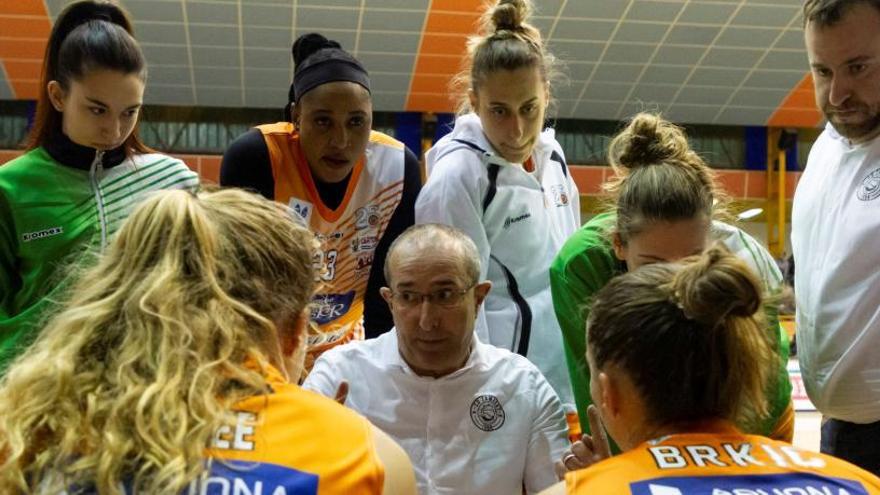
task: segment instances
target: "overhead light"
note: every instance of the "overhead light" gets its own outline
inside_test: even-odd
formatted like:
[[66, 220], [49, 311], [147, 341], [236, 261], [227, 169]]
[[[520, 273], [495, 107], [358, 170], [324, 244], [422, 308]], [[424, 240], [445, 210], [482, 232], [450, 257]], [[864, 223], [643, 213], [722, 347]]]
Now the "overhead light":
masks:
[[763, 208], [753, 208], [744, 211], [738, 214], [737, 218], [740, 220], [747, 220], [755, 217], [763, 213]]

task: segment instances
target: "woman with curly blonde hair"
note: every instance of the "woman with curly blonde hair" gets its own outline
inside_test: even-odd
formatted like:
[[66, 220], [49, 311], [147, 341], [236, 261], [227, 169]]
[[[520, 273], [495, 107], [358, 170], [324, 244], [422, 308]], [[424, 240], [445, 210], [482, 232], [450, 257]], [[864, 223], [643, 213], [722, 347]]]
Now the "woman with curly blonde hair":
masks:
[[313, 235], [290, 219], [285, 207], [239, 190], [201, 192], [167, 191], [152, 196], [133, 213], [98, 264], [84, 273], [63, 310], [51, 320], [33, 347], [14, 362], [0, 387], [0, 493], [176, 493], [188, 488], [192, 493], [233, 486], [286, 494], [365, 493], [411, 493], [413, 481], [407, 458], [393, 442], [359, 416], [336, 403], [300, 389], [287, 378], [300, 376], [306, 307], [314, 291]]

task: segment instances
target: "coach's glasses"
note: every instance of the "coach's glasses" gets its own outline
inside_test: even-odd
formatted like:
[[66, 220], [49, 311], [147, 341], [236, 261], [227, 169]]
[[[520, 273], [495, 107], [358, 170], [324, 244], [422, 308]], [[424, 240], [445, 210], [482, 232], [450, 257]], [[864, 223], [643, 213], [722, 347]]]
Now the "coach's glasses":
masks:
[[405, 308], [410, 308], [419, 306], [426, 300], [433, 305], [448, 307], [454, 306], [461, 302], [466, 293], [476, 286], [476, 283], [466, 288], [462, 289], [444, 288], [425, 293], [407, 290], [393, 291], [389, 288], [386, 288], [395, 304]]

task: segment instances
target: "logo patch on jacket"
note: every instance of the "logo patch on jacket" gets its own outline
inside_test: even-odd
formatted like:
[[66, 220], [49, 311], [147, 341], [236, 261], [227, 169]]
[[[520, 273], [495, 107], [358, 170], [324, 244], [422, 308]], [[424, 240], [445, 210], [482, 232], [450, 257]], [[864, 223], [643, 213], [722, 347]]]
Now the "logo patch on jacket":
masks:
[[474, 399], [470, 407], [470, 416], [475, 426], [481, 430], [488, 432], [498, 430], [504, 424], [505, 418], [505, 413], [499, 400], [494, 395], [480, 395]]
[[22, 238], [23, 242], [29, 242], [35, 240], [41, 239], [58, 235], [63, 233], [63, 227], [59, 226], [60, 227], [54, 227], [35, 232], [27, 233], [23, 233]]
[[503, 226], [505, 229], [509, 228], [512, 224], [520, 222], [527, 219], [531, 217], [531, 212], [527, 212], [520, 215], [513, 217], [507, 217], [504, 222]]
[[551, 186], [550, 191], [552, 196], [554, 204], [558, 207], [563, 207], [569, 205], [569, 200], [568, 193], [564, 185], [560, 184]]
[[857, 192], [858, 199], [862, 201], [871, 201], [880, 196], [880, 168], [873, 171], [864, 178]]

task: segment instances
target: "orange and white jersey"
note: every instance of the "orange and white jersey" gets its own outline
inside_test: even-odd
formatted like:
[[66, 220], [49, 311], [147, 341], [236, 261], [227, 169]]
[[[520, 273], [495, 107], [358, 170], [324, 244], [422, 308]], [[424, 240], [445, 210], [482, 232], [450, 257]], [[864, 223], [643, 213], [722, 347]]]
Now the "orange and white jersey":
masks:
[[645, 443], [625, 453], [606, 460], [586, 469], [567, 473], [565, 480], [567, 493], [581, 495], [609, 494], [656, 495], [869, 495], [880, 494], [880, 478], [844, 461], [823, 454], [802, 450], [790, 444], [759, 436], [742, 434], [729, 425], [721, 423], [712, 425], [708, 433], [673, 435]]
[[274, 199], [289, 206], [295, 219], [310, 228], [320, 242], [321, 248], [316, 260], [321, 275], [318, 291], [313, 300], [307, 369], [310, 369], [315, 357], [330, 347], [363, 337], [364, 296], [376, 249], [402, 196], [404, 184], [404, 144], [375, 130], [371, 133], [366, 153], [354, 166], [344, 198], [338, 208], [332, 210], [322, 202], [300, 144], [299, 134], [288, 121], [256, 127], [262, 132], [268, 148], [275, 184]]
[[276, 370], [270, 369], [267, 376], [274, 393], [249, 399], [236, 406], [237, 424], [219, 431], [208, 454], [211, 459], [210, 469], [194, 482], [184, 494], [247, 494], [281, 495], [382, 494], [384, 480], [384, 468], [375, 451], [372, 428], [366, 419], [332, 400], [305, 390], [284, 380]]

